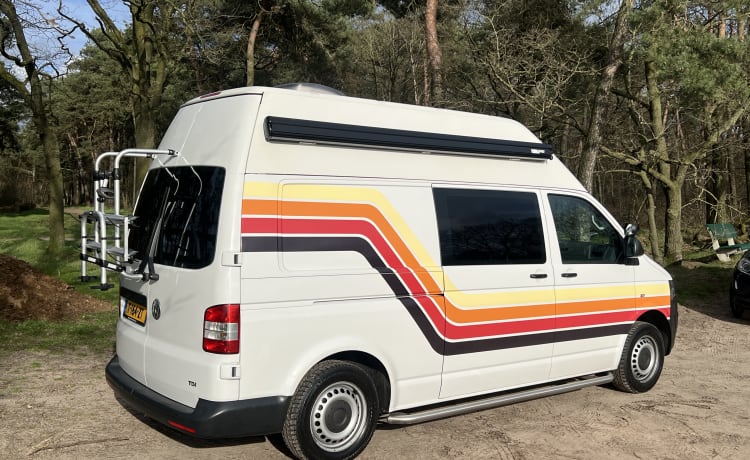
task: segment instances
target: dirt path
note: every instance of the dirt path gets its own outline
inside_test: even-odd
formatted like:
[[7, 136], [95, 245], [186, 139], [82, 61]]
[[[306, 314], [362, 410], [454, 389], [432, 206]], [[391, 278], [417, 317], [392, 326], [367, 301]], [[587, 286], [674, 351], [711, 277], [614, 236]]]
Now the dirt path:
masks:
[[[640, 395], [625, 394], [606, 387], [590, 388], [571, 393], [409, 427], [380, 427], [362, 458], [581, 459], [750, 459], [750, 320], [736, 321], [728, 315], [725, 299], [716, 299], [716, 304], [681, 309], [677, 347], [668, 358], [660, 381], [653, 391]], [[56, 354], [22, 352], [0, 359], [0, 458], [67, 459], [93, 458], [214, 459], [263, 459], [286, 458], [286, 454], [265, 438], [245, 439], [238, 442], [197, 442], [155, 425], [139, 415], [128, 412], [116, 401], [103, 376], [103, 369], [109, 355], [88, 353]]]

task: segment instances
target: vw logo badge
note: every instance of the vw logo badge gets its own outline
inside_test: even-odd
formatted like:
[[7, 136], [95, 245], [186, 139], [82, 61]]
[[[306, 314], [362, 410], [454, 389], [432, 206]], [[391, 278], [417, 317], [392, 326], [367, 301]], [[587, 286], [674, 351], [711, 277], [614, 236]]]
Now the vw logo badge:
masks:
[[152, 304], [152, 315], [155, 320], [159, 319], [161, 315], [160, 304], [158, 300], [159, 299], [155, 299]]

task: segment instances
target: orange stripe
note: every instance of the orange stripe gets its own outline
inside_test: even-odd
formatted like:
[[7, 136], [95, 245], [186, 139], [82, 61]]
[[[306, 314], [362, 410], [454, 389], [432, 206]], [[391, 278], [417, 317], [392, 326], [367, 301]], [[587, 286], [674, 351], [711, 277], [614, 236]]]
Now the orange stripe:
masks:
[[671, 303], [671, 299], [669, 295], [662, 295], [664, 296], [642, 297], [636, 298], [636, 308], [640, 309], [656, 307], [660, 307], [669, 306]]
[[257, 200], [243, 199], [242, 206], [242, 215], [276, 215], [278, 211], [278, 202], [274, 200]]
[[635, 303], [633, 298], [621, 298], [619, 299], [610, 299], [586, 301], [580, 301], [560, 303], [557, 306], [557, 314], [562, 315], [590, 313], [604, 311], [634, 309]]
[[[415, 275], [429, 294], [441, 293], [442, 289], [426, 268], [422, 266], [384, 215], [374, 206], [369, 204], [349, 203], [283, 201], [256, 199], [244, 199], [242, 207], [243, 214], [294, 216], [313, 217], [334, 217], [368, 219], [377, 227], [403, 262]], [[451, 293], [446, 293], [445, 304], [447, 319], [454, 323], [474, 323], [560, 315], [594, 313], [604, 311], [633, 309], [669, 305], [669, 297], [665, 296], [584, 301], [555, 304], [522, 305], [472, 309], [464, 310], [455, 305], [448, 297]]]

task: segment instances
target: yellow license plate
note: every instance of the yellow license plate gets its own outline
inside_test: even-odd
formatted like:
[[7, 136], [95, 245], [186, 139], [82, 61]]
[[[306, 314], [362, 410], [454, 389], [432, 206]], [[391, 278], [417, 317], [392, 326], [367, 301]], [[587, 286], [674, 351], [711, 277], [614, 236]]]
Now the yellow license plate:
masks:
[[124, 312], [124, 317], [125, 317], [141, 325], [145, 325], [146, 320], [147, 316], [147, 309], [143, 306], [136, 303], [128, 299]]

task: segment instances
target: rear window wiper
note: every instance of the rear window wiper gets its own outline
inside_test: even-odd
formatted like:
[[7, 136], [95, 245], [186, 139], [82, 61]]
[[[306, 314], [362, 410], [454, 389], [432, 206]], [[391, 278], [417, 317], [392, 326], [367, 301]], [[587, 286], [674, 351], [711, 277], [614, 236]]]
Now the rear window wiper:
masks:
[[148, 242], [145, 258], [142, 260], [136, 273], [142, 273], [142, 281], [155, 281], [159, 280], [159, 275], [155, 272], [154, 263], [154, 256], [163, 224], [164, 217], [168, 204], [171, 191], [168, 186], [165, 193], [164, 193], [158, 216]]

